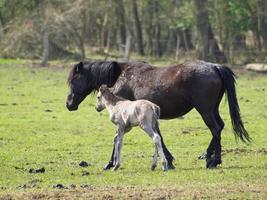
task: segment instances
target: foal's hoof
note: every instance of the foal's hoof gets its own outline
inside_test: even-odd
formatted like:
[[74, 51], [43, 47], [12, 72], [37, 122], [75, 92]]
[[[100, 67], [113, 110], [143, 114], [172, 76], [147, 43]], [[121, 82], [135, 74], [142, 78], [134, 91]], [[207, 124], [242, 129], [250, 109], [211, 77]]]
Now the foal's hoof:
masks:
[[163, 171], [167, 171], [168, 169], [168, 163], [166, 162], [162, 162], [162, 169]]
[[108, 170], [112, 168], [113, 167], [114, 167], [113, 163], [110, 163], [110, 162], [103, 167], [104, 170]]
[[168, 171], [168, 170], [167, 166], [162, 166], [162, 170], [164, 171]]
[[151, 170], [154, 171], [157, 166], [158, 165], [153, 165], [155, 164], [151, 165]]
[[198, 157], [199, 160], [203, 160], [207, 158], [207, 153], [205, 152], [203, 153], [199, 156]]
[[206, 167], [209, 169], [213, 169], [217, 167], [217, 165], [221, 164], [222, 163], [221, 159], [207, 159], [206, 163]]

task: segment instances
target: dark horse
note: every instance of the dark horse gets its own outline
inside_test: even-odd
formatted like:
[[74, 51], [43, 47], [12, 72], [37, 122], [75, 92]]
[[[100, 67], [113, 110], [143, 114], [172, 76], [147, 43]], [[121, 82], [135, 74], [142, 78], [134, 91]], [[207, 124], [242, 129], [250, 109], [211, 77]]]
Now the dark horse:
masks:
[[[236, 138], [240, 138], [244, 142], [250, 142], [251, 140], [249, 135], [245, 129], [240, 116], [240, 112], [235, 89], [235, 76], [231, 69], [222, 65], [196, 60], [198, 61], [184, 63], [179, 65], [158, 68], [143, 62], [129, 62], [125, 63], [115, 62], [81, 62], [75, 65], [70, 72], [68, 79], [70, 89], [70, 93], [67, 98], [66, 105], [69, 111], [77, 110], [79, 105], [87, 95], [96, 90], [103, 84], [113, 88], [113, 93], [124, 98], [129, 100], [146, 99], [160, 106], [161, 112], [160, 119], [172, 119], [184, 115], [194, 108], [198, 111], [205, 123], [212, 133], [212, 138], [207, 149], [206, 160], [206, 168], [213, 168], [221, 163], [221, 132], [224, 127], [224, 123], [219, 114], [219, 105], [225, 92], [228, 100], [233, 131]], [[166, 147], [162, 138], [164, 153], [168, 162], [168, 168], [175, 168], [172, 164], [173, 157]], [[114, 149], [110, 160], [104, 169], [109, 169], [113, 167], [114, 155]]]

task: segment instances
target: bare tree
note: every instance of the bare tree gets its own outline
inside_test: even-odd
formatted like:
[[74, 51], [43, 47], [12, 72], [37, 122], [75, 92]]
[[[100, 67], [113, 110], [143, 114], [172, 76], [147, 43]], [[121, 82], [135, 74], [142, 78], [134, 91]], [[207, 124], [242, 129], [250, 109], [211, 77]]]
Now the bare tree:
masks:
[[143, 39], [141, 23], [139, 17], [138, 13], [137, 4], [136, 0], [132, 0], [131, 3], [132, 1], [132, 8], [134, 20], [135, 21], [136, 35], [138, 50], [138, 51], [140, 55], [144, 55], [145, 54], [144, 51]]
[[199, 38], [199, 46], [198, 53], [199, 51], [199, 56], [201, 59], [215, 61], [226, 62], [226, 58], [223, 52], [221, 52], [218, 45], [216, 40], [215, 40], [211, 26], [209, 22], [208, 16], [207, 5], [207, 0], [194, 0], [195, 9], [196, 9], [195, 13], [196, 25], [198, 30]]
[[118, 26], [120, 33], [121, 43], [124, 44], [126, 43], [126, 28], [125, 15], [125, 11], [124, 7], [123, 0], [116, 0], [115, 3], [116, 1], [116, 6], [117, 20]]
[[159, 57], [161, 56], [161, 51], [162, 51], [160, 42], [161, 36], [161, 29], [159, 15], [160, 15], [159, 10], [159, 4], [158, 0], [153, 0], [153, 11], [151, 12], [154, 12], [155, 21], [154, 30], [154, 43], [153, 47], [154, 45], [153, 52], [154, 52], [153, 54]]

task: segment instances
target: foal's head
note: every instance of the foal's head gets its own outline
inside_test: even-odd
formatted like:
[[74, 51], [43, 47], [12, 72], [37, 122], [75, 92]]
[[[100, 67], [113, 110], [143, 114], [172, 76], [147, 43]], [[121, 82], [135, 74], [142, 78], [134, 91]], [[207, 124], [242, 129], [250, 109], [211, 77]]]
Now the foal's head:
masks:
[[106, 108], [107, 104], [110, 105], [114, 105], [120, 98], [114, 95], [106, 85], [102, 85], [99, 89], [99, 91], [97, 95], [97, 100], [96, 107], [95, 107], [98, 112], [99, 112]]
[[107, 86], [105, 85], [104, 85], [100, 87], [99, 90], [98, 94], [97, 95], [97, 102], [95, 108], [98, 112], [100, 112], [104, 109], [106, 108], [106, 104], [107, 102], [105, 101], [105, 97], [103, 96], [106, 96], [109, 92], [110, 94], [110, 92]]

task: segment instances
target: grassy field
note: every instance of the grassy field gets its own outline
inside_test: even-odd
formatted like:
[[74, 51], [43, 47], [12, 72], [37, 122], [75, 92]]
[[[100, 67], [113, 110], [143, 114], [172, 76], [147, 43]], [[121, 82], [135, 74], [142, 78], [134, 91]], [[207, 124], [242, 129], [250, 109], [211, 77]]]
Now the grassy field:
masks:
[[[267, 76], [250, 73], [240, 73], [237, 80], [237, 90], [242, 116], [247, 129], [254, 141], [251, 145], [245, 145], [240, 142], [236, 143], [232, 133], [227, 103], [223, 100], [220, 108], [222, 117], [226, 125], [222, 135], [223, 155], [223, 164], [215, 170], [206, 170], [205, 162], [197, 159], [198, 155], [202, 153], [207, 148], [211, 135], [196, 111], [192, 111], [183, 118], [166, 121], [160, 121], [160, 127], [168, 147], [175, 157], [175, 170], [164, 172], [159, 167], [154, 171], [149, 170], [154, 149], [153, 144], [149, 137], [136, 127], [125, 138], [122, 153], [122, 164], [121, 169], [115, 172], [102, 170], [103, 165], [107, 162], [110, 157], [115, 128], [110, 122], [106, 111], [100, 114], [94, 110], [95, 96], [89, 96], [80, 106], [78, 112], [69, 112], [65, 107], [65, 101], [68, 90], [66, 80], [69, 68], [41, 68], [20, 66], [19, 62], [10, 63], [1, 62], [0, 68], [0, 199], [127, 199], [262, 199], [267, 199]], [[89, 163], [89, 167], [79, 167], [81, 160]], [[35, 170], [45, 168], [45, 173], [29, 173]], [[60, 189], [53, 187], [64, 186]]]

